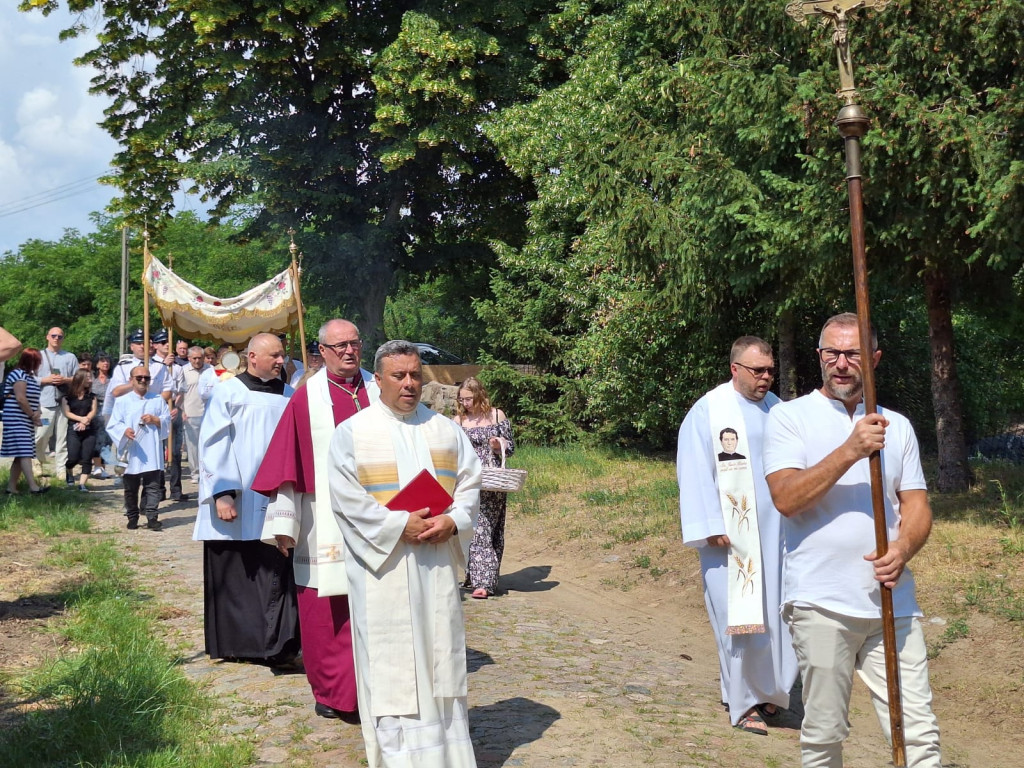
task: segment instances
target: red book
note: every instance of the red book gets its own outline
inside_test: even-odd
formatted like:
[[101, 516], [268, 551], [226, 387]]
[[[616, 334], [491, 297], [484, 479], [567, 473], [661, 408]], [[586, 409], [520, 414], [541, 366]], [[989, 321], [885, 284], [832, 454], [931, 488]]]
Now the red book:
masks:
[[408, 483], [385, 505], [388, 509], [411, 512], [425, 508], [429, 508], [429, 516], [433, 517], [442, 514], [453, 502], [453, 498], [427, 469], [423, 469]]

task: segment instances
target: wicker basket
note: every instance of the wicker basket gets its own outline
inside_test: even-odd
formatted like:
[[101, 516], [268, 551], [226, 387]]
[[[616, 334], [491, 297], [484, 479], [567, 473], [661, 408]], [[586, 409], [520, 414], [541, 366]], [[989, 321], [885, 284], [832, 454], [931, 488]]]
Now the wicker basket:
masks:
[[505, 458], [502, 454], [501, 467], [484, 467], [482, 471], [482, 478], [481, 491], [508, 493], [521, 490], [525, 482], [527, 474], [527, 470], [509, 468], [505, 468]]

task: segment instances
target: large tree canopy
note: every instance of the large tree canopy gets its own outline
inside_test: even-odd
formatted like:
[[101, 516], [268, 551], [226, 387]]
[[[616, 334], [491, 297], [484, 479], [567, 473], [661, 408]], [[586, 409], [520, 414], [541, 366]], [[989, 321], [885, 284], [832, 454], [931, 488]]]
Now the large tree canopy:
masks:
[[[398, 270], [427, 270], [449, 262], [464, 243], [481, 243], [492, 237], [517, 240], [530, 186], [507, 171], [478, 127], [487, 113], [525, 98], [552, 75], [537, 63], [529, 39], [549, 4], [541, 0], [525, 2], [343, 2], [256, 0], [243, 4], [206, 0], [67, 0], [83, 22], [65, 33], [80, 34], [99, 16], [98, 45], [81, 59], [99, 70], [92, 89], [112, 98], [103, 126], [120, 143], [111, 180], [122, 192], [118, 206], [129, 221], [155, 229], [172, 207], [175, 188], [192, 182], [219, 218], [242, 206], [251, 214], [246, 236], [296, 228], [314, 289], [350, 310], [375, 335], [382, 320], [384, 301]], [[59, 0], [23, 0], [22, 7], [51, 11]]]
[[[706, 1], [636, 0], [595, 6], [576, 5], [564, 14], [577, 38], [567, 80], [530, 103], [504, 110], [487, 129], [517, 172], [534, 179], [540, 199], [532, 205], [531, 240], [501, 256], [506, 273], [495, 280], [497, 298], [527, 290], [543, 305], [542, 292], [559, 294], [566, 307], [579, 306], [578, 277], [558, 275], [547, 266], [585, 258], [601, 272], [639, 270], [653, 290], [674, 300], [649, 303], [669, 328], [692, 325], [711, 312], [731, 312], [737, 301], [758, 311], [751, 327], [793, 308], [819, 307], [819, 314], [852, 305], [846, 201], [840, 142], [831, 124], [838, 110], [835, 55], [829, 30], [799, 28], [784, 12], [785, 0], [737, 5]], [[955, 288], [997, 270], [1019, 269], [1024, 170], [1020, 159], [1024, 110], [1020, 63], [1022, 2], [920, 0], [892, 6], [885, 14], [861, 12], [850, 33], [861, 102], [875, 125], [864, 141], [869, 258], [876, 287], [898, 285], [897, 295], [925, 297], [932, 340], [933, 395], [940, 449], [940, 484], [950, 487], [967, 481], [953, 353], [952, 314]], [[630, 305], [613, 290], [599, 311], [607, 317]], [[590, 335], [616, 325], [592, 316], [583, 321]], [[593, 349], [562, 337], [561, 349]], [[533, 266], [550, 278], [543, 287], [531, 273]], [[904, 318], [883, 312], [898, 331]], [[650, 357], [647, 367], [658, 371], [658, 357]], [[681, 318], [667, 311], [675, 302]], [[599, 363], [578, 361], [596, 371]]]

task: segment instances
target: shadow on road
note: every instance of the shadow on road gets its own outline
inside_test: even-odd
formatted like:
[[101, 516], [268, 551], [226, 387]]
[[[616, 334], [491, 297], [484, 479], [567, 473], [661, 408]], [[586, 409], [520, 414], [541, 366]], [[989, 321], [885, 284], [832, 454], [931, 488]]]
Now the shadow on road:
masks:
[[559, 585], [559, 581], [546, 581], [553, 568], [549, 564], [539, 566], [529, 566], [510, 574], [503, 574], [500, 578], [500, 585], [507, 591], [530, 592], [541, 592], [550, 590]]
[[473, 673], [486, 666], [494, 664], [493, 658], [487, 653], [468, 647], [465, 655], [467, 655], [467, 673]]
[[540, 739], [546, 730], [562, 715], [551, 707], [523, 697], [517, 697], [496, 702], [489, 705], [472, 707], [469, 714], [472, 737], [476, 754], [478, 768], [497, 768], [504, 766], [516, 748]]
[[[179, 508], [181, 504], [187, 504], [187, 502], [178, 502], [173, 504], [162, 504], [158, 509], [158, 516], [165, 529], [181, 526], [192, 526], [195, 522], [195, 513], [190, 510], [186, 511]], [[172, 516], [167, 515], [172, 512], [177, 513]]]

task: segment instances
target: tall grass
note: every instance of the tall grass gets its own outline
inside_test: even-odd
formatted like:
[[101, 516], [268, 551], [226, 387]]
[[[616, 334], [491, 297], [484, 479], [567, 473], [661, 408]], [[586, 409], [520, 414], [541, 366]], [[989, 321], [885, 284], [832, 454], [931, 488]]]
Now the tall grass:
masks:
[[[510, 495], [509, 508], [512, 513], [535, 519], [548, 539], [568, 541], [587, 540], [605, 550], [623, 549], [622, 560], [655, 579], [672, 568], [664, 558], [679, 536], [678, 493], [673, 462], [618, 449], [573, 445], [549, 447], [525, 446], [516, 453], [515, 464], [529, 472], [523, 491]], [[618, 584], [626, 589], [637, 573]]]
[[[576, 445], [547, 447], [525, 446], [517, 451], [514, 464], [530, 471], [523, 491], [509, 495], [509, 510], [519, 524], [551, 544], [596, 545], [606, 559], [621, 563], [623, 571], [613, 582], [624, 590], [641, 578], [662, 581], [694, 572], [694, 557], [680, 542], [677, 483], [671, 457], [654, 457], [621, 450]], [[1015, 623], [1024, 621], [1024, 513], [1024, 467], [1004, 462], [983, 462], [973, 466], [978, 479], [970, 492], [962, 494], [929, 494], [936, 520], [930, 542], [911, 563], [921, 588], [918, 596], [927, 611], [971, 624], [973, 612], [987, 613]], [[934, 482], [935, 464], [925, 465]]]
[[56, 564], [74, 568], [86, 576], [60, 596], [67, 608], [67, 619], [59, 630], [66, 644], [75, 650], [65, 656], [53, 659], [6, 687], [18, 698], [16, 713], [0, 734], [0, 765], [24, 768], [76, 766], [94, 768], [224, 768], [248, 764], [252, 758], [252, 746], [238, 739], [224, 743], [213, 729], [216, 717], [210, 700], [203, 695], [175, 663], [174, 656], [161, 639], [156, 621], [143, 599], [131, 586], [132, 576], [114, 542], [69, 539], [50, 552]]

